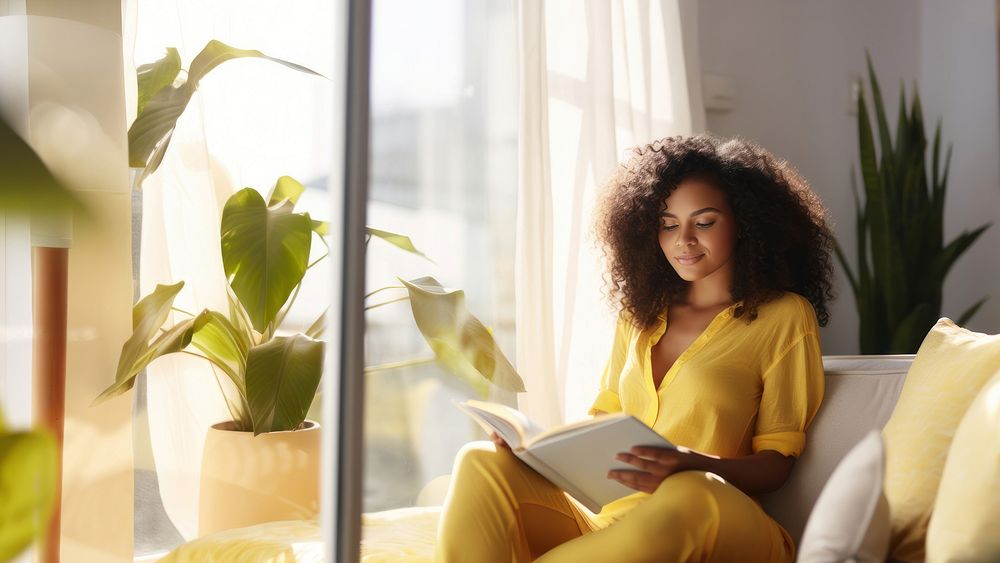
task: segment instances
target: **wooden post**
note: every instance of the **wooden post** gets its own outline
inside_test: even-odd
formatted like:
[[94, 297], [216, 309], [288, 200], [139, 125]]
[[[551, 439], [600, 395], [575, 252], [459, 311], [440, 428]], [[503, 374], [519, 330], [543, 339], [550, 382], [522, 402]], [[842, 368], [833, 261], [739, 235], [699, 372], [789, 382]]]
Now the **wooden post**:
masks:
[[37, 414], [36, 419], [38, 424], [50, 430], [57, 439], [59, 457], [55, 505], [49, 527], [40, 551], [39, 561], [46, 563], [58, 563], [60, 559], [61, 499], [62, 462], [65, 407], [67, 331], [67, 284], [69, 249], [63, 248], [35, 247], [33, 253], [33, 296], [35, 339], [33, 349], [33, 363]]

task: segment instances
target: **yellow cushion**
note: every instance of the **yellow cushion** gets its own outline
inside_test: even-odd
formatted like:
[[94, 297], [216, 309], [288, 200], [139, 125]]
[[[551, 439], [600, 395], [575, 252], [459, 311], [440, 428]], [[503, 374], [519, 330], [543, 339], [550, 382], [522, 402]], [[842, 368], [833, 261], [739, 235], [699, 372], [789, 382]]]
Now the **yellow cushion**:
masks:
[[923, 342], [913, 362], [893, 413], [883, 431], [886, 450], [885, 494], [890, 506], [892, 533], [889, 558], [909, 561], [924, 560], [927, 529], [945, 460], [956, 428], [967, 408], [990, 377], [1000, 369], [1000, 335], [988, 335], [967, 331], [944, 317], [936, 323]]
[[927, 557], [929, 562], [960, 561], [1000, 561], [1000, 534], [997, 527], [1000, 522], [1000, 439], [1000, 373], [996, 373], [986, 385], [966, 412], [955, 434], [944, 468], [928, 531], [927, 544]]

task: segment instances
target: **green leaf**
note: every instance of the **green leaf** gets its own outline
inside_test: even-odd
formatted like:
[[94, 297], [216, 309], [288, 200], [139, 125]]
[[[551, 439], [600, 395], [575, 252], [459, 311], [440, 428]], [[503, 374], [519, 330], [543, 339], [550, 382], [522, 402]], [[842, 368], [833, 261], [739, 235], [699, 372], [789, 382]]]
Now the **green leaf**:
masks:
[[932, 252], [936, 252], [942, 247], [942, 237], [943, 215], [939, 215], [939, 210], [943, 212], [943, 205], [944, 183], [941, 178], [940, 167], [941, 123], [940, 118], [936, 125], [932, 148], [932, 166], [930, 198], [927, 207], [925, 219], [928, 223], [925, 227], [927, 234], [926, 238], [928, 247]]
[[[129, 349], [131, 340], [125, 344], [118, 366], [115, 383], [110, 386], [98, 396], [92, 404], [98, 404], [108, 399], [125, 393], [134, 386], [135, 377], [151, 363], [160, 357], [168, 354], [182, 351], [190, 344], [192, 336], [194, 319], [185, 319], [164, 332], [150, 344], [144, 348], [139, 345]], [[125, 357], [127, 352], [130, 357], [134, 352], [139, 354], [130, 364]]]
[[934, 324], [934, 320], [929, 319], [930, 308], [927, 303], [919, 303], [895, 328], [890, 346], [889, 354], [912, 354], [916, 352], [924, 337]]
[[970, 307], [960, 316], [956, 322], [960, 326], [965, 326], [968, 321], [976, 314], [981, 307], [988, 299], [988, 297], [984, 297]]
[[163, 88], [172, 85], [181, 69], [181, 60], [177, 49], [170, 47], [164, 57], [152, 63], [142, 65], [137, 68], [138, 98], [137, 116], [141, 115], [148, 101]]
[[907, 133], [910, 127], [906, 109], [905, 90], [903, 84], [900, 84], [899, 109], [897, 119], [896, 148], [896, 162], [905, 162], [912, 149], [909, 143], [909, 137]]
[[903, 301], [898, 294], [900, 279], [904, 274], [893, 233], [892, 217], [889, 212], [889, 202], [891, 198], [880, 176], [875, 157], [875, 150], [871, 127], [864, 101], [864, 96], [859, 96], [858, 115], [859, 141], [862, 175], [864, 183], [866, 200], [866, 217], [871, 236], [874, 277], [881, 287], [882, 294], [888, 307], [888, 318], [892, 324], [901, 319], [903, 312]]
[[185, 110], [200, 82], [211, 70], [224, 62], [238, 58], [254, 57], [271, 61], [302, 72], [318, 75], [315, 71], [300, 65], [265, 55], [259, 51], [236, 49], [216, 40], [211, 40], [193, 60], [185, 82], [177, 86], [167, 85], [161, 88], [143, 104], [143, 110], [128, 130], [129, 166], [145, 168], [139, 182], [157, 169], [169, 144], [170, 138], [178, 120]]
[[134, 379], [151, 361], [164, 354], [182, 350], [190, 341], [191, 319], [161, 334], [160, 329], [167, 319], [176, 296], [184, 286], [184, 281], [171, 285], [157, 285], [154, 291], [133, 306], [132, 319], [133, 333], [124, 344], [119, 359], [114, 384], [107, 388], [94, 402], [96, 404], [130, 390], [134, 384]]
[[272, 207], [276, 205], [280, 204], [286, 200], [293, 204], [297, 204], [299, 198], [305, 191], [306, 187], [290, 176], [281, 176], [277, 181], [268, 202], [268, 207]]
[[879, 134], [881, 145], [881, 154], [883, 165], [889, 169], [891, 175], [894, 163], [892, 145], [883, 102], [879, 85], [870, 55], [866, 50], [866, 59], [873, 100], [875, 107]]
[[196, 89], [201, 80], [214, 68], [225, 62], [239, 58], [259, 58], [280, 64], [294, 70], [318, 76], [323, 76], [304, 66], [281, 59], [269, 56], [257, 50], [238, 49], [216, 40], [210, 40], [192, 62], [188, 78], [188, 83], [193, 83]]
[[953, 265], [957, 260], [991, 225], [987, 224], [980, 227], [972, 231], [967, 231], [962, 233], [942, 250], [941, 253], [932, 258], [929, 269], [929, 273], [938, 284], [942, 285], [945, 278]]
[[254, 329], [263, 333], [276, 316], [304, 275], [307, 267], [311, 243], [312, 222], [308, 215], [292, 213], [292, 203], [288, 202], [272, 208], [267, 207], [259, 193], [248, 187], [230, 197], [222, 211], [221, 244], [224, 269], [233, 290], [249, 316]]
[[945, 196], [946, 192], [952, 154], [952, 147], [950, 144], [946, 151], [944, 163], [944, 168], [938, 185], [933, 188], [931, 198], [929, 215], [930, 219], [927, 227], [931, 234], [932, 238], [932, 247], [935, 251], [943, 247], [944, 236], [943, 233]]
[[322, 373], [323, 359], [323, 342], [298, 334], [290, 337], [277, 337], [250, 350], [247, 361], [247, 396], [255, 435], [268, 432], [296, 429], [304, 420], [319, 384]]
[[[908, 133], [911, 150], [908, 156], [910, 161], [902, 163], [898, 174], [900, 183], [899, 192], [900, 204], [897, 208], [898, 212], [904, 219], [922, 207], [927, 197], [927, 185], [925, 165], [925, 155], [927, 146], [919, 94], [914, 88], [914, 96]], [[923, 229], [922, 225], [920, 230], [906, 230], [907, 233], [920, 233]]]
[[524, 392], [523, 381], [502, 352], [488, 329], [466, 309], [464, 291], [444, 288], [434, 278], [426, 277], [409, 281], [399, 280], [406, 286], [413, 315], [419, 330], [433, 351], [437, 360], [445, 369], [475, 385], [484, 378], [502, 389], [517, 392]]
[[325, 221], [312, 220], [312, 230], [322, 237], [329, 235], [329, 223]]
[[144, 106], [144, 110], [131, 125], [128, 132], [129, 166], [145, 168], [144, 173], [140, 179], [155, 172], [161, 162], [179, 117], [183, 114], [194, 92], [189, 82], [178, 86], [169, 85], [159, 90]]
[[374, 236], [380, 238], [401, 249], [424, 258], [431, 261], [426, 255], [415, 247], [409, 237], [399, 234], [387, 231], [366, 227], [366, 233], [370, 236]]
[[327, 309], [315, 320], [305, 332], [307, 336], [318, 339], [322, 336], [326, 329], [327, 323], [327, 316], [330, 309]]
[[932, 179], [931, 177], [932, 186], [936, 188], [940, 182], [939, 173], [940, 148], [941, 136], [941, 122], [939, 118], [936, 127], [932, 147]]
[[868, 226], [866, 210], [861, 201], [855, 178], [855, 172], [852, 165], [850, 182], [851, 180], [852, 195], [855, 207], [856, 223], [856, 234], [858, 265], [858, 279], [859, 289], [864, 290], [865, 285], [870, 283], [870, 277], [868, 251], [867, 226]]
[[198, 349], [214, 364], [228, 376], [244, 396], [246, 387], [243, 378], [246, 362], [246, 357], [249, 351], [245, 339], [238, 329], [233, 325], [227, 317], [215, 311], [205, 310], [194, 321], [191, 345]]
[[132, 311], [132, 327], [134, 333], [130, 339], [136, 338], [148, 342], [159, 328], [166, 320], [172, 307], [174, 299], [183, 288], [185, 282], [181, 281], [171, 285], [158, 284], [154, 291], [134, 305]]
[[46, 531], [54, 505], [57, 487], [58, 451], [55, 439], [47, 431], [0, 433], [0, 561], [9, 561], [29, 546], [35, 538]]
[[42, 211], [64, 211], [83, 212], [84, 208], [70, 190], [57, 179], [34, 151], [8, 124], [4, 119], [0, 118], [0, 196], [0, 211], [24, 213]]
[[228, 283], [225, 287], [227, 294], [229, 318], [232, 325], [237, 328], [237, 333], [241, 340], [241, 348], [248, 350], [253, 345], [259, 342], [259, 334], [254, 331], [248, 315], [231, 287]]

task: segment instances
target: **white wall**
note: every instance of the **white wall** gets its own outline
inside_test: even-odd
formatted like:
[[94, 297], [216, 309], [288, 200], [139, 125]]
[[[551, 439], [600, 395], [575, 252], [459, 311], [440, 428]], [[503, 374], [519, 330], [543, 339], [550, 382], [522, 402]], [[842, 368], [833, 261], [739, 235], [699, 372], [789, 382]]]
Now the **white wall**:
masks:
[[944, 0], [923, 0], [923, 13], [920, 88], [925, 117], [942, 117], [942, 136], [954, 145], [945, 212], [945, 240], [949, 241], [962, 231], [972, 229], [989, 222], [994, 223], [956, 264], [946, 281], [942, 314], [955, 318], [982, 297], [989, 295], [990, 299], [967, 326], [973, 330], [990, 333], [1000, 333], [1000, 186], [1000, 172], [997, 161], [1000, 150], [1000, 127], [998, 123], [997, 18], [995, 0], [964, 0], [960, 2], [948, 2]]
[[[946, 215], [946, 237], [998, 217], [1000, 192], [996, 159], [998, 155], [996, 12], [993, 0], [946, 3], [942, 0], [823, 1], [779, 0], [703, 0], [699, 5], [699, 43], [702, 72], [730, 77], [735, 87], [735, 104], [732, 112], [707, 114], [708, 130], [719, 135], [739, 135], [750, 138], [795, 164], [828, 206], [837, 238], [854, 260], [854, 218], [850, 182], [851, 166], [857, 167], [857, 117], [849, 112], [851, 77], [865, 74], [865, 49], [871, 53], [893, 125], [897, 111], [900, 82], [919, 84], [926, 120], [932, 123], [943, 115], [945, 139], [955, 141], [955, 150]], [[996, 294], [969, 326], [977, 330], [1000, 332], [1000, 264], [988, 257], [1000, 238], [1000, 224], [959, 261], [945, 288], [944, 314], [955, 318], [981, 295]], [[836, 284], [838, 296], [831, 308], [831, 323], [823, 331], [824, 352], [828, 354], [857, 353], [857, 317], [850, 288], [838, 264]]]

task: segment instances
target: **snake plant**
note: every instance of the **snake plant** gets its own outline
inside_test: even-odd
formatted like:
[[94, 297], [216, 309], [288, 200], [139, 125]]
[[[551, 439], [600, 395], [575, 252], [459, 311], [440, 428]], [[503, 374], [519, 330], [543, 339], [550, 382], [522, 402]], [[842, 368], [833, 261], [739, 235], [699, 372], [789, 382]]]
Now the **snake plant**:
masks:
[[[866, 57], [878, 136], [876, 141], [863, 92], [859, 93], [857, 108], [861, 173], [864, 189], [863, 204], [852, 174], [856, 219], [857, 249], [857, 270], [851, 268], [842, 248], [837, 244], [836, 254], [849, 279], [860, 318], [860, 349], [862, 354], [915, 353], [925, 335], [941, 315], [944, 279], [956, 261], [990, 225], [963, 232], [948, 244], [943, 243], [944, 206], [951, 154], [949, 145], [941, 167], [941, 125], [938, 121], [930, 151], [930, 163], [927, 158], [928, 147], [919, 95], [915, 90], [908, 108], [905, 92], [901, 86], [895, 139], [891, 138], [880, 90], [871, 59]], [[967, 309], [958, 319], [959, 325], [967, 322], [986, 301], [984, 297]]]

